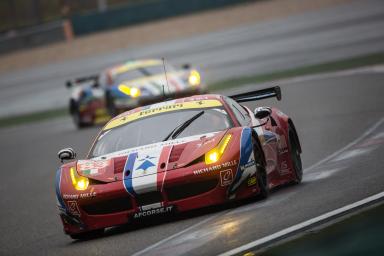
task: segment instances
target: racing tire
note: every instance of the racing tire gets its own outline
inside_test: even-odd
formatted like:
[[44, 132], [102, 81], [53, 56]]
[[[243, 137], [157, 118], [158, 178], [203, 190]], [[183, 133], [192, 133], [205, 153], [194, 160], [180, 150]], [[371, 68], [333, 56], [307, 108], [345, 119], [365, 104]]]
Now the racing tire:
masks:
[[70, 113], [74, 122], [75, 126], [79, 129], [83, 128], [87, 126], [87, 123], [84, 123], [81, 119], [80, 113], [79, 110], [78, 105], [75, 101], [71, 100], [70, 103]]
[[117, 116], [118, 115], [118, 111], [114, 103], [114, 100], [112, 96], [111, 96], [109, 91], [107, 91], [106, 94], [106, 105], [108, 113], [113, 117]]
[[298, 138], [293, 127], [289, 124], [288, 134], [289, 136], [289, 150], [291, 158], [292, 165], [294, 170], [294, 179], [292, 182], [293, 184], [297, 184], [301, 183], [303, 175], [303, 173], [300, 148]]
[[78, 129], [81, 129], [87, 126], [87, 124], [81, 121], [81, 119], [80, 115], [78, 111], [75, 111], [72, 115], [73, 120], [75, 124]]
[[87, 240], [96, 238], [102, 236], [104, 233], [104, 229], [96, 229], [98, 230], [94, 230], [86, 232], [74, 234], [71, 234], [69, 235], [72, 239], [77, 240]]
[[261, 145], [260, 144], [256, 139], [252, 138], [254, 147], [254, 151], [253, 149], [254, 154], [256, 170], [256, 177], [258, 186], [260, 191], [256, 197], [258, 199], [266, 199], [269, 195], [269, 190], [267, 173], [265, 167], [265, 161], [264, 156]]

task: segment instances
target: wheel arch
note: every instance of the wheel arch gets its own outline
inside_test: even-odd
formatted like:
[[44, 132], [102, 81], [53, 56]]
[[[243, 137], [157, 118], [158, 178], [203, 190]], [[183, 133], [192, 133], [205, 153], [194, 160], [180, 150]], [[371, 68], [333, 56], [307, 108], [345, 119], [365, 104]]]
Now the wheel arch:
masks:
[[253, 128], [252, 131], [252, 135], [251, 135], [254, 140], [256, 144], [256, 145], [254, 144], [253, 146], [255, 150], [255, 145], [256, 147], [261, 154], [263, 164], [266, 169], [266, 160], [263, 148], [262, 147], [259, 137], [259, 136], [255, 130]]
[[295, 138], [297, 142], [298, 148], [300, 153], [302, 153], [302, 149], [300, 141], [298, 135], [297, 131], [293, 122], [291, 118], [288, 118], [288, 122], [289, 126], [293, 130]]

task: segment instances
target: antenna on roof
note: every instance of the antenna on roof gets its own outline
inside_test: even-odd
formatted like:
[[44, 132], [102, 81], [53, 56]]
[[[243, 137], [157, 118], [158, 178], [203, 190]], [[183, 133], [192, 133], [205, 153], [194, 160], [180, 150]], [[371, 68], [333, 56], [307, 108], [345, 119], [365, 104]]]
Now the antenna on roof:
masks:
[[[165, 77], [166, 83], [168, 91], [169, 94], [170, 92], [169, 86], [168, 82], [166, 69], [165, 64], [165, 59], [163, 56], [162, 60], [163, 62], [163, 66]], [[165, 93], [164, 86], [163, 84], [163, 95], [165, 98]]]

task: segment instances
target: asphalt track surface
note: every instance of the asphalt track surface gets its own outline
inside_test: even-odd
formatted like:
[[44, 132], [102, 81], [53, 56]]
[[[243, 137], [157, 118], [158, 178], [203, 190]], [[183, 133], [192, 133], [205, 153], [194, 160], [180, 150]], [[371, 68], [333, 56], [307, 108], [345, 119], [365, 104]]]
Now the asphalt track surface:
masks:
[[[55, 205], [54, 180], [55, 172], [59, 164], [56, 153], [60, 148], [73, 146], [80, 156], [84, 156], [98, 128], [76, 130], [69, 118], [60, 119], [22, 126], [0, 129], [0, 194], [0, 255], [129, 255], [134, 253], [146, 255], [175, 255], [179, 254], [196, 255], [213, 255], [218, 254], [356, 201], [384, 190], [383, 156], [384, 142], [384, 117], [383, 88], [384, 72], [367, 71], [281, 82], [283, 101], [269, 100], [247, 105], [252, 108], [262, 105], [277, 106], [292, 117], [297, 127], [304, 151], [302, 157], [305, 170], [303, 185], [279, 188], [267, 200], [245, 202], [239, 205], [228, 205], [182, 215], [175, 218], [160, 218], [138, 225], [129, 225], [108, 230], [102, 238], [86, 241], [73, 241], [63, 233]], [[351, 8], [349, 14], [355, 21], [324, 27], [322, 33], [348, 41], [353, 33], [358, 38], [360, 33], [366, 33], [365, 38], [371, 33], [371, 40], [359, 41], [349, 47], [345, 41], [345, 47], [335, 48], [334, 52], [328, 53], [333, 42], [320, 39], [306, 43], [313, 47], [319, 46], [318, 51], [310, 48], [306, 51], [288, 54], [277, 52], [274, 58], [266, 48], [272, 41], [277, 43], [287, 37], [294, 41], [292, 46], [320, 32], [304, 32], [291, 37], [287, 34], [265, 40], [265, 54], [270, 55], [254, 61], [239, 58], [236, 63], [235, 53], [245, 51], [244, 56], [253, 54], [252, 49], [261, 54], [253, 39], [245, 40], [243, 45], [231, 52], [233, 59], [226, 55], [227, 61], [215, 59], [213, 55], [206, 59], [207, 63], [217, 62], [217, 66], [208, 63], [206, 68], [212, 68], [209, 74], [213, 78], [229, 73], [234, 64], [247, 74], [266, 66], [263, 71], [277, 67], [309, 62], [322, 58], [326, 59], [376, 51], [383, 46], [379, 34], [384, 32], [379, 26], [383, 9], [380, 1], [364, 1], [356, 3], [358, 10]], [[48, 88], [47, 82], [62, 83], [66, 76], [96, 69], [98, 65], [88, 59], [66, 64], [65, 73], [56, 73], [59, 65], [31, 71], [25, 71], [24, 75], [7, 80], [13, 83], [1, 83], [1, 103], [29, 93], [28, 89], [19, 86], [27, 77], [35, 82], [35, 89]], [[320, 20], [320, 13], [331, 20], [346, 16], [331, 9], [286, 19], [284, 26], [312, 24]], [[182, 59], [193, 55], [183, 55], [181, 49], [179, 54], [172, 55], [175, 62], [181, 63]], [[155, 46], [152, 52], [147, 48], [149, 54], [161, 51], [163, 46]], [[352, 31], [361, 25], [371, 27], [373, 31], [367, 29]], [[116, 55], [106, 59], [104, 63], [121, 58]], [[42, 70], [53, 72], [40, 77]], [[52, 90], [45, 96], [56, 95], [57, 91]], [[249, 89], [243, 87], [235, 89], [240, 92]], [[369, 18], [354, 19], [363, 14]], [[35, 98], [31, 89], [31, 105]], [[197, 56], [201, 49], [192, 50]], [[58, 106], [60, 101], [52, 96]], [[281, 47], [271, 47], [283, 51]], [[344, 31], [351, 29], [349, 34]]]
[[239, 27], [217, 32], [136, 48], [128, 48], [107, 54], [22, 70], [0, 75], [0, 116], [8, 116], [14, 114], [67, 106], [69, 93], [64, 86], [65, 81], [79, 76], [94, 74], [107, 67], [133, 58], [164, 57], [172, 63], [179, 65], [188, 62], [202, 68], [204, 72], [203, 78], [209, 82], [240, 76], [258, 74], [313, 64], [322, 63], [356, 56], [384, 51], [384, 4], [382, 0], [361, 0], [347, 4], [277, 20]]
[[[93, 128], [76, 131], [70, 119], [62, 119], [19, 127], [1, 129], [0, 138], [1, 166], [2, 164], [0, 193], [1, 221], [0, 255], [129, 255], [135, 253], [146, 255], [213, 255], [224, 252], [298, 223], [380, 192], [384, 190], [383, 156], [384, 142], [384, 106], [383, 102], [384, 88], [382, 84], [384, 73], [368, 72], [363, 73], [308, 79], [281, 83], [283, 97], [282, 101], [269, 100], [248, 105], [253, 108], [257, 105], [268, 105], [277, 106], [292, 117], [297, 126], [304, 152], [302, 156], [305, 169], [304, 181], [301, 185], [284, 187], [277, 190], [265, 201], [252, 201], [233, 206], [229, 205], [191, 213], [174, 218], [160, 218], [141, 225], [129, 225], [107, 230], [105, 236], [93, 240], [77, 242], [64, 235], [55, 206], [54, 177], [55, 171], [59, 164], [56, 153], [60, 148], [71, 145], [82, 155], [86, 153], [88, 145], [97, 132], [98, 128]], [[339, 150], [352, 142], [349, 147]]]

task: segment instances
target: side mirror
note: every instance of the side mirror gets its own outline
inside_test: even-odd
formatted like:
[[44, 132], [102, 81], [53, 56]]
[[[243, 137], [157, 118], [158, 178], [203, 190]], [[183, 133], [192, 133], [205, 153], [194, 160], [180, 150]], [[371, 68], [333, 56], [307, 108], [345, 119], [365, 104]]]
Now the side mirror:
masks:
[[257, 107], [256, 109], [255, 107], [254, 114], [257, 119], [263, 119], [269, 117], [271, 115], [272, 111], [269, 107]]
[[182, 66], [182, 70], [183, 69], [187, 70], [191, 68], [191, 65], [187, 63], [188, 64], [183, 64]]
[[74, 159], [76, 158], [76, 154], [74, 150], [71, 148], [65, 148], [63, 149], [58, 152], [58, 156], [62, 163], [65, 160], [69, 160]]
[[67, 88], [73, 87], [71, 86], [73, 85], [72, 82], [70, 80], [66, 81], [66, 84], [65, 84]]

